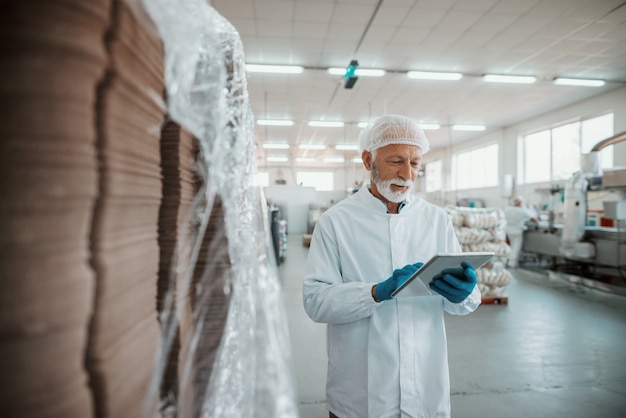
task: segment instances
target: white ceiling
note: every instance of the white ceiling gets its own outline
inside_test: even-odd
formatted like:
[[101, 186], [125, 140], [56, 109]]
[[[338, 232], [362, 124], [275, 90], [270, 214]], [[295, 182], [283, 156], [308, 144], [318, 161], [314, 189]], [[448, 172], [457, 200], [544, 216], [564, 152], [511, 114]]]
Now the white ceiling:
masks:
[[[357, 154], [353, 151], [341, 152], [334, 149], [335, 144], [355, 143], [359, 130], [356, 124], [385, 113], [404, 114], [424, 123], [439, 123], [441, 129], [426, 131], [432, 150], [473, 138], [478, 134], [451, 130], [451, 124], [485, 124], [488, 131], [502, 128], [550, 110], [623, 86], [626, 82], [626, 2], [615, 0], [383, 0], [376, 12], [380, 0], [212, 0], [210, 4], [237, 28], [242, 39], [247, 63], [305, 66], [302, 74], [284, 75], [251, 73], [247, 79], [251, 107], [257, 119], [290, 119], [296, 121], [292, 127], [255, 127], [259, 165], [266, 166], [266, 156], [290, 156], [288, 165], [299, 165], [294, 157], [315, 157], [317, 162], [301, 164], [305, 166], [323, 166], [324, 156], [344, 156], [348, 165]], [[380, 68], [388, 71], [383, 78], [360, 77], [352, 89], [343, 89], [343, 77], [327, 74], [328, 67], [346, 67], [352, 59], [357, 59], [361, 68]], [[410, 70], [462, 72], [464, 76], [460, 81], [429, 81], [409, 79], [405, 73]], [[480, 76], [486, 73], [537, 76], [537, 82], [531, 85], [485, 83]], [[607, 84], [600, 88], [557, 86], [551, 82], [556, 76], [607, 80]], [[344, 121], [344, 128], [312, 128], [307, 125], [308, 120]], [[291, 144], [289, 150], [265, 150], [260, 146], [266, 142], [283, 142]], [[327, 148], [321, 151], [299, 149], [299, 144], [326, 144]]]

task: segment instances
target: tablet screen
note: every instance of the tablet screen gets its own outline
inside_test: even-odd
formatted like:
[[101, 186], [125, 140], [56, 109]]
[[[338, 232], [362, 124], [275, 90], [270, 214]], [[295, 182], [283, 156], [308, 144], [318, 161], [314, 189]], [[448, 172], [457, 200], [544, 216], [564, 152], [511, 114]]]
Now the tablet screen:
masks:
[[475, 270], [481, 267], [494, 256], [494, 252], [463, 252], [461, 253], [446, 253], [438, 254], [433, 257], [418, 270], [407, 280], [393, 292], [391, 296], [394, 297], [418, 277], [425, 285], [430, 290], [429, 284], [433, 277], [438, 274], [443, 270], [447, 268], [460, 268], [463, 261], [469, 262]]

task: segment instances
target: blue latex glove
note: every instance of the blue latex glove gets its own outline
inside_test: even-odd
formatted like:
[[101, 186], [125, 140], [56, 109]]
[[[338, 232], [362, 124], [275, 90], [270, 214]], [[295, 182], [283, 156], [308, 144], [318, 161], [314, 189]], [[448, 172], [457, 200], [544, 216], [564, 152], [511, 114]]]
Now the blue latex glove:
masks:
[[420, 269], [424, 264], [423, 262], [419, 262], [412, 265], [416, 267], [416, 269]]
[[453, 303], [459, 303], [466, 299], [472, 292], [477, 282], [476, 272], [469, 263], [465, 261], [461, 263], [461, 268], [457, 268], [443, 269], [440, 274], [435, 275], [429, 285], [431, 289], [440, 294]]
[[391, 299], [391, 293], [397, 289], [401, 285], [424, 264], [420, 262], [413, 264], [409, 264], [400, 269], [394, 270], [392, 276], [376, 285], [375, 293], [378, 300], [382, 301]]

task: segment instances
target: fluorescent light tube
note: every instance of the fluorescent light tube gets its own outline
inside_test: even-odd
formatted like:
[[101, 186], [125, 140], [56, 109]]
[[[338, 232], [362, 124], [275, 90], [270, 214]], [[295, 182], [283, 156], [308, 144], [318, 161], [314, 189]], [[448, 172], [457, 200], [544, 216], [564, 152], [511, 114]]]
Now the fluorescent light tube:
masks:
[[336, 145], [335, 148], [337, 150], [349, 151], [358, 149], [358, 147], [357, 145], [347, 144], [338, 144], [340, 145]]
[[[355, 74], [356, 76], [375, 77], [381, 77], [385, 75], [387, 71], [380, 69], [356, 69]], [[326, 71], [333, 75], [345, 75], [347, 69], [343, 68], [330, 68]]]
[[364, 128], [368, 126], [368, 122], [359, 122], [358, 125], [359, 128]]
[[262, 119], [256, 121], [258, 125], [273, 126], [293, 126], [294, 122], [290, 120], [260, 120]]
[[444, 80], [453, 81], [460, 80], [464, 75], [460, 73], [448, 72], [436, 72], [414, 71], [409, 71], [407, 74], [408, 77], [413, 79], [436, 80]]
[[453, 130], [464, 131], [482, 131], [486, 129], [487, 128], [483, 125], [463, 125], [459, 124], [457, 125], [453, 125], [452, 128]]
[[270, 73], [291, 74], [298, 74], [303, 72], [304, 70], [303, 66], [280, 65], [264, 65], [250, 64], [246, 64], [246, 72]]
[[536, 81], [536, 77], [532, 76], [519, 76], [503, 75], [485, 74], [482, 79], [487, 82], [506, 83], [527, 84], [531, 84]]
[[322, 150], [326, 148], [326, 145], [320, 144], [302, 144], [298, 146], [300, 149], [311, 150]]
[[312, 127], [342, 127], [344, 126], [344, 122], [324, 121], [310, 121], [309, 120], [308, 125]]
[[439, 124], [435, 124], [419, 123], [418, 125], [424, 130], [436, 130], [440, 129], [440, 125]]
[[271, 162], [287, 162], [288, 160], [288, 158], [286, 157], [268, 157], [267, 156], [266, 161]]
[[554, 84], [560, 85], [581, 86], [600, 87], [606, 84], [604, 80], [584, 79], [562, 78], [554, 78]]
[[296, 160], [298, 162], [315, 162], [316, 160], [315, 158], [309, 157], [297, 157]]
[[279, 143], [265, 143], [264, 145], [263, 143], [263, 148], [268, 149], [289, 149], [289, 144]]
[[328, 68], [327, 72], [332, 75], [343, 75], [346, 73], [346, 69], [344, 68], [338, 68], [334, 67], [336, 68]]
[[356, 157], [352, 159], [353, 163], [361, 163], [363, 162], [361, 158], [360, 157]]
[[333, 163], [342, 163], [344, 162], [344, 158], [342, 157], [328, 157], [324, 159], [324, 162]]
[[387, 71], [380, 69], [357, 69], [354, 73], [358, 76], [373, 77], [381, 77], [385, 75]]

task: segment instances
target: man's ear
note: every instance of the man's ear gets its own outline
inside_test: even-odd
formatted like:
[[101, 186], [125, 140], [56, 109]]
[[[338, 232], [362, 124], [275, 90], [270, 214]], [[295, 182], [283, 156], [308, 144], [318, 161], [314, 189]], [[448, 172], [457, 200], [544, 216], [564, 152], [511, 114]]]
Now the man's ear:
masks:
[[373, 161], [372, 160], [372, 153], [366, 150], [365, 149], [362, 153], [361, 157], [365, 168], [369, 171], [371, 170]]

